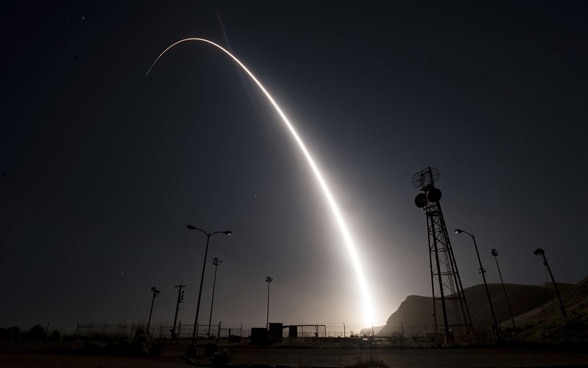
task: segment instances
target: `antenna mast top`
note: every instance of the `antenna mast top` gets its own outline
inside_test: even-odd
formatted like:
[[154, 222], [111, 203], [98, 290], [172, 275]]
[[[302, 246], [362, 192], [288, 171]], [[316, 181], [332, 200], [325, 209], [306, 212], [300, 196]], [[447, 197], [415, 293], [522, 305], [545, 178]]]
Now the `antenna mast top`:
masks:
[[439, 179], [440, 175], [438, 170], [432, 167], [428, 167], [415, 173], [412, 178], [412, 183], [414, 187], [419, 188], [424, 188], [431, 185]]

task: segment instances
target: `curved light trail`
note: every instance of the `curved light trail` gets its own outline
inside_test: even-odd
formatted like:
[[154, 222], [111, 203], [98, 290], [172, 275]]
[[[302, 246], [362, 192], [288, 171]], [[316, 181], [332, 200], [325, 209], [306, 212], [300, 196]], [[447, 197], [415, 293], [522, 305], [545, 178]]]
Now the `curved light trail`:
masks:
[[167, 47], [155, 60], [147, 71], [146, 75], [147, 77], [161, 57], [174, 47], [179, 44], [190, 41], [203, 42], [213, 46], [221, 50], [237, 63], [250, 77], [254, 81], [270, 102], [281, 117], [284, 123], [292, 135], [301, 150], [313, 172], [319, 184], [335, 218], [353, 265], [360, 288], [363, 307], [363, 322], [369, 326], [373, 326], [373, 308], [368, 286], [366, 280], [355, 245], [339, 208], [327, 184], [307, 148], [286, 116], [270, 94], [261, 83], [245, 65], [231, 53], [221, 46], [209, 40], [202, 38], [186, 38], [178, 41]]

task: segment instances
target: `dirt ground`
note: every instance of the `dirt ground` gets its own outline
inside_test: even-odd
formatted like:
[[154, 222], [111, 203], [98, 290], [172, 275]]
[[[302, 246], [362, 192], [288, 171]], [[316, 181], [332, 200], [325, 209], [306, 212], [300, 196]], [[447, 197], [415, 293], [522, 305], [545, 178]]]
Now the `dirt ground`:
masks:
[[232, 365], [249, 364], [260, 364], [317, 367], [352, 366], [359, 363], [364, 366], [370, 366], [370, 362], [382, 362], [389, 367], [516, 367], [588, 367], [588, 349], [502, 349], [489, 348], [485, 349], [386, 349], [368, 350], [346, 349], [279, 349], [247, 350], [230, 352]]
[[[283, 365], [295, 367], [317, 367], [321, 368], [351, 366], [359, 363], [365, 367], [369, 367], [371, 362], [383, 362], [389, 367], [486, 367], [588, 367], [588, 350], [579, 348], [520, 349], [499, 349], [495, 348], [479, 349], [380, 349], [372, 350], [350, 349], [294, 349], [237, 347], [228, 349], [232, 366], [255, 365], [267, 365], [276, 366]], [[183, 347], [173, 347], [165, 350], [162, 356], [153, 358], [72, 354], [40, 352], [9, 352], [0, 353], [0, 367], [5, 368], [161, 368], [168, 368], [194, 366], [194, 364], [183, 358]], [[203, 366], [206, 361], [200, 361]]]

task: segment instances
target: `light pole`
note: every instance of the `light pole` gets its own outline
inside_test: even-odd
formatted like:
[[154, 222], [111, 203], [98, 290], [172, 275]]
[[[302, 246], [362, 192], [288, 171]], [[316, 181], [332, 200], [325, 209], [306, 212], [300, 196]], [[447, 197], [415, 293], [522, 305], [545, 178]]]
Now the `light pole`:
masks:
[[152, 299], [150, 310], [150, 312], [147, 326], [146, 331], [147, 334], [149, 334], [151, 318], [154, 304], [155, 297], [161, 292], [155, 288], [157, 287], [152, 287], [151, 290], [153, 294]]
[[475, 248], [480, 268], [479, 271], [481, 273], [490, 308], [493, 321], [496, 332], [498, 338], [500, 338], [500, 329], [496, 317], [488, 287], [485, 275], [486, 270], [483, 267], [479, 253], [475, 237], [474, 235], [468, 232], [461, 229], [456, 229], [453, 231], [457, 234], [464, 233], [468, 235], [472, 238]]
[[222, 234], [230, 236], [233, 232], [229, 230], [222, 231], [218, 231], [210, 233], [204, 230], [189, 224], [186, 227], [190, 230], [195, 230], [199, 231], [207, 236], [207, 238], [204, 257], [202, 271], [197, 302], [196, 312], [192, 340], [192, 345], [195, 349], [195, 347], [197, 336], [197, 331], [199, 312], [203, 283], [204, 279], [206, 262], [210, 237], [217, 234]]
[[560, 310], [566, 320], [567, 320], [567, 315], [564, 304], [562, 299], [556, 282], [554, 278], [549, 265], [543, 249], [539, 248], [534, 251], [535, 256], [536, 255], [540, 255], [542, 256], [544, 260], [544, 264], [548, 271], [556, 292], [559, 300], [560, 306]]
[[217, 269], [218, 265], [223, 261], [218, 258], [214, 258], [212, 263], [215, 267], [214, 277], [213, 282], [212, 296], [210, 312], [209, 321], [208, 326], [207, 337], [210, 338], [211, 323], [212, 317], [214, 300], [215, 292], [215, 285], [216, 281]]
[[269, 329], [269, 314], [270, 296], [270, 284], [273, 280], [274, 279], [268, 276], [267, 276], [265, 281], [267, 282], [268, 290], [267, 304], [266, 321], [266, 330]]
[[492, 249], [491, 251], [491, 255], [494, 256], [500, 279], [505, 296], [510, 315], [511, 315], [511, 319], [513, 327], [513, 329], [516, 334], [516, 326], [515, 322], [514, 317], [509, 299], [507, 291], [504, 284], [503, 279], [499, 265], [497, 258], [499, 254], [497, 250], [496, 249]]

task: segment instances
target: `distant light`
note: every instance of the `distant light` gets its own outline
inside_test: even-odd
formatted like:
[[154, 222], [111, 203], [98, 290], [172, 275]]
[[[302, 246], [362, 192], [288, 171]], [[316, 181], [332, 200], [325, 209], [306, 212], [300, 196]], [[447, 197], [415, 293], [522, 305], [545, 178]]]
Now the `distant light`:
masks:
[[454, 233], [459, 234], [463, 232], [464, 232], [464, 231], [460, 229], [456, 229], [455, 228]]

